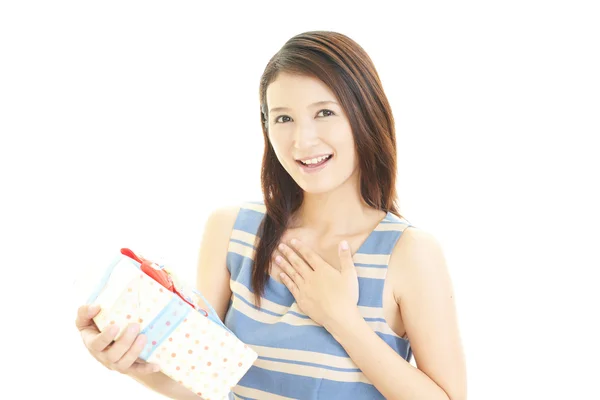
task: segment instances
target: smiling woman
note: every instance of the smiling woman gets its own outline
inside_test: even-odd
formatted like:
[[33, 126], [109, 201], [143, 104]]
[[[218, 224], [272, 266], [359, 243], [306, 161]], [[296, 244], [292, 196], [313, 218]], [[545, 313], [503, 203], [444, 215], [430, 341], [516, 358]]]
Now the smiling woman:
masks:
[[[230, 398], [253, 399], [440, 399], [461, 400], [466, 398], [466, 374], [453, 297], [453, 290], [441, 248], [433, 236], [417, 228], [398, 212], [396, 190], [396, 141], [393, 115], [377, 73], [367, 53], [349, 37], [332, 31], [305, 32], [290, 39], [268, 62], [259, 85], [260, 115], [265, 145], [261, 177], [263, 200], [241, 203], [240, 207], [216, 209], [207, 221], [200, 250], [197, 286], [232, 333], [258, 353], [258, 359], [230, 394]], [[109, 348], [101, 344], [110, 340], [91, 326], [88, 310], [82, 307], [78, 324], [91, 353], [107, 366], [114, 367], [170, 398], [197, 398], [160, 373], [134, 363], [141, 341], [135, 334], [125, 335]]]

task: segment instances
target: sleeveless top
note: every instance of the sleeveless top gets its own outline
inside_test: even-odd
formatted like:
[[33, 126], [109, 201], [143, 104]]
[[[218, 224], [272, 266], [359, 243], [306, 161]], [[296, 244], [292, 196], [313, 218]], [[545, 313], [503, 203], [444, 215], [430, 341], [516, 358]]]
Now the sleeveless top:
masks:
[[[263, 202], [249, 202], [242, 205], [237, 216], [230, 239], [226, 263], [231, 276], [230, 283], [232, 294], [224, 323], [239, 339], [257, 352], [258, 359], [229, 395], [229, 399], [385, 399], [382, 395], [354, 363], [343, 348], [326, 329], [318, 325], [300, 310], [291, 293], [285, 285], [271, 278], [267, 282], [260, 309], [255, 306], [251, 280], [255, 249], [254, 245], [259, 226], [267, 210]], [[382, 296], [387, 267], [392, 250], [406, 228], [413, 225], [389, 212], [369, 235], [353, 256], [359, 282], [359, 310], [366, 322], [393, 350], [410, 363], [412, 352], [409, 340], [398, 336], [388, 325], [383, 315]]]

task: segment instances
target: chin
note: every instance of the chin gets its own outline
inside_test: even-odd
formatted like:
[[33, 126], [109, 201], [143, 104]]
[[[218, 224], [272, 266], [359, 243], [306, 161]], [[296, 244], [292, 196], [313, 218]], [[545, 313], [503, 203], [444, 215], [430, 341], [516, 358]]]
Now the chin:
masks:
[[339, 184], [327, 183], [321, 183], [319, 184], [303, 184], [299, 185], [301, 188], [305, 193], [314, 194], [322, 194], [330, 192], [340, 186]]

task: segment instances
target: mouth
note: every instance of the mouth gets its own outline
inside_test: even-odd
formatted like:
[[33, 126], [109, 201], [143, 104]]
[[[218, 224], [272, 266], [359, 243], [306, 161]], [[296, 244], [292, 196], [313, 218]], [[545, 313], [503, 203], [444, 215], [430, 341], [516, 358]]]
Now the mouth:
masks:
[[308, 171], [319, 169], [326, 164], [333, 158], [333, 154], [324, 155], [310, 159], [300, 160], [295, 161], [301, 166], [303, 170]]

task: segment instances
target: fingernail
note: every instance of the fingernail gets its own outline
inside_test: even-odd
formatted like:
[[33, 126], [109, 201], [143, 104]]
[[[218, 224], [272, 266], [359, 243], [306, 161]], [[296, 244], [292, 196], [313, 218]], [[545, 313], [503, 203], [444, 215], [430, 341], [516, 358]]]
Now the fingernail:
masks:
[[93, 317], [96, 313], [98, 311], [99, 307], [98, 305], [91, 305], [88, 309], [88, 313], [89, 317]]
[[136, 333], [139, 329], [138, 325], [136, 324], [132, 324], [128, 329], [129, 332], [132, 333]]
[[119, 331], [119, 327], [116, 325], [112, 325], [109, 329], [109, 333], [112, 335], [116, 335]]
[[348, 242], [344, 240], [344, 241], [341, 242], [341, 246], [342, 250], [348, 250], [349, 248]]

